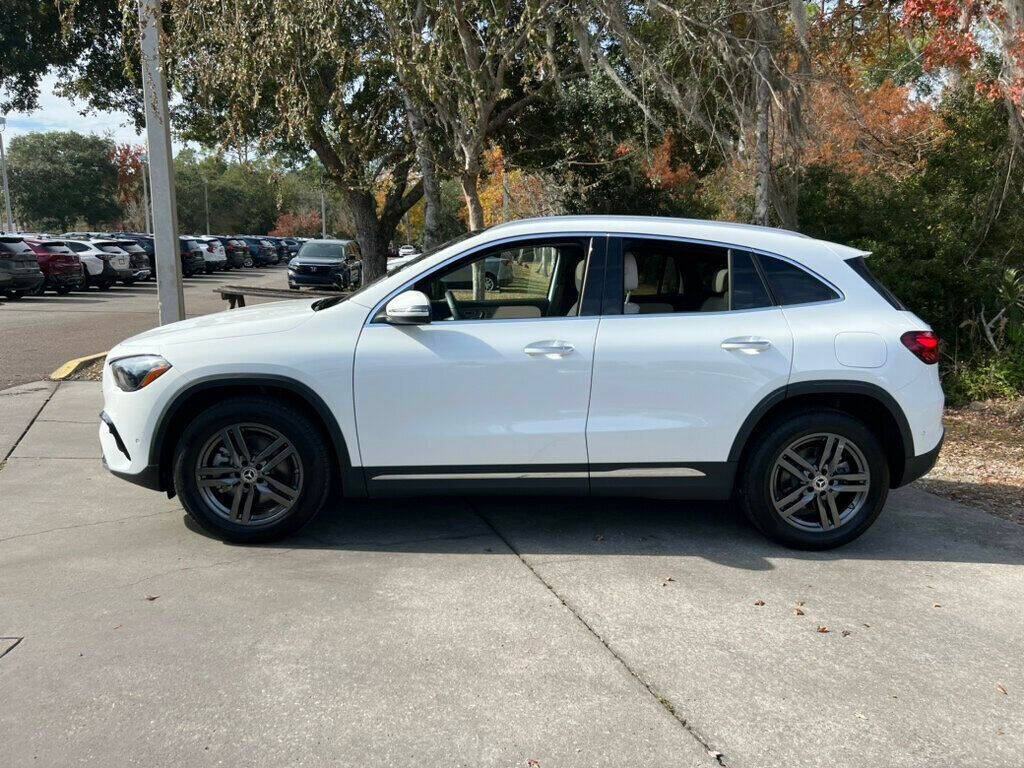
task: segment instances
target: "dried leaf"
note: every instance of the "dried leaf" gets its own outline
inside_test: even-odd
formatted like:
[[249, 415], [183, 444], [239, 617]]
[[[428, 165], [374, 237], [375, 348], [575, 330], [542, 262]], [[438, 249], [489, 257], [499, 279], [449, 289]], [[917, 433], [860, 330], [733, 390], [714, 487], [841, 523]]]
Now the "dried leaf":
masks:
[[797, 616], [801, 616], [805, 615], [804, 611], [802, 610], [803, 609], [798, 607], [794, 609], [794, 614]]
[[1008, 695], [1008, 692], [1006, 688], [1002, 684], [998, 683], [996, 685], [997, 692], [998, 691], [1004, 695]]
[[146, 595], [144, 599], [151, 602], [157, 600], [159, 596], [157, 595]]
[[934, 603], [933, 606], [933, 608], [941, 608], [941, 605], [938, 603]]
[[842, 630], [841, 634], [843, 637], [847, 637], [851, 635], [851, 631], [849, 630]]
[[831, 632], [830, 631], [830, 630], [827, 626], [821, 625], [817, 627], [817, 632], [822, 634]]
[[540, 762], [535, 759], [528, 759], [527, 764], [528, 768], [540, 768]]
[[758, 600], [754, 602], [755, 607], [756, 606], [764, 606], [765, 604], [766, 603], [762, 600]]

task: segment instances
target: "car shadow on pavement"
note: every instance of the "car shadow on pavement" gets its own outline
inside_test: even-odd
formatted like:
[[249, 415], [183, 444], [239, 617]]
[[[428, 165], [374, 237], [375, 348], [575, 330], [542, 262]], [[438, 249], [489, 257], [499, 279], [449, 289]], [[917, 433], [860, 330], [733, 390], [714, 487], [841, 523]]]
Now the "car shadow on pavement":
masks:
[[[916, 490], [894, 494], [874, 525], [863, 536], [845, 547], [825, 552], [806, 552], [784, 548], [759, 535], [735, 505], [723, 502], [680, 502], [643, 499], [537, 497], [427, 498], [366, 501], [337, 500], [298, 535], [269, 546], [278, 548], [459, 554], [505, 553], [510, 549], [525, 557], [606, 556], [697, 557], [730, 567], [747, 570], [771, 570], [779, 558], [815, 561], [858, 560], [1024, 564], [1024, 528]], [[202, 532], [186, 517], [186, 523], [193, 531]]]

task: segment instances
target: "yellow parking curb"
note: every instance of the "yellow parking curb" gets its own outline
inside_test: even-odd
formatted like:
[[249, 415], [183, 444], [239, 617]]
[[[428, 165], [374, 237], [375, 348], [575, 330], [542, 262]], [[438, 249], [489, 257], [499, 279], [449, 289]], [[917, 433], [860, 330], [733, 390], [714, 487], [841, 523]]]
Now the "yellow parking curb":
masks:
[[55, 381], [65, 380], [93, 362], [106, 356], [108, 352], [102, 352], [91, 355], [69, 360], [52, 373], [49, 378]]

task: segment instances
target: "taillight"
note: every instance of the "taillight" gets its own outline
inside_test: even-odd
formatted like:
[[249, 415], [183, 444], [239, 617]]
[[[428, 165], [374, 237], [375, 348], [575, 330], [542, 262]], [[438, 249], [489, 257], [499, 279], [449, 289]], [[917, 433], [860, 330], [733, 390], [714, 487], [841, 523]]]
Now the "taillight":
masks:
[[931, 331], [910, 331], [901, 335], [901, 343], [923, 362], [930, 365], [938, 363], [940, 338]]

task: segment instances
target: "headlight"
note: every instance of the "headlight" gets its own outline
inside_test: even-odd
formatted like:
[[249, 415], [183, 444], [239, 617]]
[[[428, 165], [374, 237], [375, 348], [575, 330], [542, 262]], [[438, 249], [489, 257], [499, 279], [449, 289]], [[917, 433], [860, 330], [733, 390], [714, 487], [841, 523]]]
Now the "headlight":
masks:
[[111, 371], [115, 381], [119, 388], [127, 392], [137, 391], [151, 383], [172, 367], [163, 357], [156, 355], [139, 355], [118, 359], [110, 363]]
[[297, 265], [295, 260], [293, 259], [288, 262], [288, 268], [293, 269], [295, 269]]

